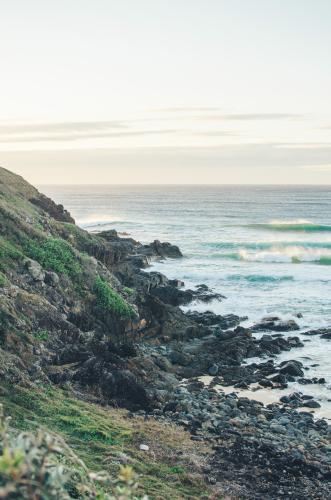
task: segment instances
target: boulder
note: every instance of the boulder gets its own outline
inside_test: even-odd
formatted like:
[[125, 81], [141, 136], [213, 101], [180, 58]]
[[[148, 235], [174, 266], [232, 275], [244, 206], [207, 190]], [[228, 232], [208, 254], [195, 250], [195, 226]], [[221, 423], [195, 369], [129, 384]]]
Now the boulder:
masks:
[[37, 262], [31, 259], [26, 259], [25, 263], [25, 267], [26, 267], [29, 273], [35, 281], [40, 281], [40, 282], [44, 281], [45, 277], [45, 273], [41, 265]]
[[286, 362], [284, 362], [280, 365], [281, 367], [279, 371], [282, 374], [298, 377], [298, 376], [303, 377], [304, 373], [302, 369], [303, 364], [298, 361], [292, 360]]

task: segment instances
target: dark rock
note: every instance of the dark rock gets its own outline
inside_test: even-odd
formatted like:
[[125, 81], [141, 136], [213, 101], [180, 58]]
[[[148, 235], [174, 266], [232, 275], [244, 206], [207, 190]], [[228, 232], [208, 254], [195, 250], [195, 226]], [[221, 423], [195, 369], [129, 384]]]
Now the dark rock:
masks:
[[289, 375], [296, 377], [300, 376], [301, 378], [304, 374], [304, 373], [302, 369], [303, 364], [298, 361], [295, 360], [291, 360], [286, 362], [281, 363], [279, 372], [282, 374]]

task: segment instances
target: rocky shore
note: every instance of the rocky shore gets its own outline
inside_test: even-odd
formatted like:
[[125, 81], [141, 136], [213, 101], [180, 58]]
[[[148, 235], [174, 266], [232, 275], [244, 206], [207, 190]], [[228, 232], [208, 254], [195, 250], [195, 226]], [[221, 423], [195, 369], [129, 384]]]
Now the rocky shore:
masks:
[[[313, 412], [321, 405], [303, 390], [306, 383], [325, 384], [325, 379], [310, 380], [303, 364], [296, 360], [277, 362], [278, 353], [302, 348], [303, 344], [295, 332], [300, 328], [294, 320], [284, 321], [277, 317], [266, 317], [249, 329], [241, 325], [245, 319], [234, 314], [222, 316], [209, 311], [195, 312], [194, 304], [200, 301], [206, 304], [227, 299], [202, 284], [190, 291], [181, 280], [170, 280], [161, 273], [148, 269], [154, 260], [183, 258], [180, 249], [172, 244], [155, 241], [148, 245], [142, 244], [129, 237], [120, 237], [114, 230], [91, 234], [76, 226], [70, 214], [16, 176], [0, 168], [0, 261], [0, 367], [2, 382], [14, 386], [30, 387], [50, 384], [68, 390], [84, 401], [129, 409], [128, 417], [176, 424], [189, 432], [194, 442], [204, 442], [212, 447], [213, 452], [202, 470], [203, 479], [212, 489], [216, 498], [276, 499], [281, 498], [330, 499], [331, 461], [330, 426], [326, 420], [315, 418]], [[283, 396], [277, 403], [265, 404], [253, 399], [256, 388], [270, 392], [285, 389], [293, 380], [302, 384], [302, 392]], [[305, 332], [305, 336], [319, 335], [324, 339], [330, 339], [330, 328]], [[182, 305], [190, 305], [191, 311], [183, 312]]]

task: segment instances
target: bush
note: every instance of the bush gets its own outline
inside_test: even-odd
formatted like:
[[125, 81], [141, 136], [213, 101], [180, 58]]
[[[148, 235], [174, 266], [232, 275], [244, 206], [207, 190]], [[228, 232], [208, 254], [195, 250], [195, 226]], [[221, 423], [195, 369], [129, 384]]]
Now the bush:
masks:
[[94, 288], [94, 292], [97, 298], [97, 304], [100, 309], [105, 312], [111, 312], [121, 317], [129, 319], [133, 319], [136, 315], [136, 314], [132, 306], [129, 304], [101, 278], [97, 277], [95, 281]]
[[64, 240], [57, 238], [50, 237], [40, 243], [30, 241], [27, 246], [26, 251], [31, 258], [37, 261], [46, 269], [54, 271], [60, 274], [65, 274], [72, 278], [76, 277], [82, 273], [82, 269], [71, 245]]

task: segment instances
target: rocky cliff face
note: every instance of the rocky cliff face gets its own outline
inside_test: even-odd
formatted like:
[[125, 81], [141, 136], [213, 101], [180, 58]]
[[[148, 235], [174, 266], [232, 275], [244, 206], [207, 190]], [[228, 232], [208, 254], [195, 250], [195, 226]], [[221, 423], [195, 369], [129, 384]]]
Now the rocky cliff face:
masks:
[[105, 401], [132, 407], [149, 407], [155, 400], [155, 391], [169, 388], [174, 382], [172, 373], [157, 375], [161, 370], [152, 358], [144, 356], [138, 349], [142, 338], [157, 343], [162, 339], [188, 335], [196, 326], [175, 304], [190, 300], [192, 296], [182, 297], [183, 293], [162, 274], [143, 271], [152, 259], [168, 257], [179, 258], [182, 254], [176, 246], [156, 241], [149, 245], [143, 245], [130, 238], [119, 238], [115, 230], [92, 235], [76, 226], [73, 219], [65, 209], [40, 193], [21, 178], [0, 168], [0, 350], [2, 375], [7, 381], [23, 384], [45, 381], [63, 385], [69, 382], [87, 393]]

